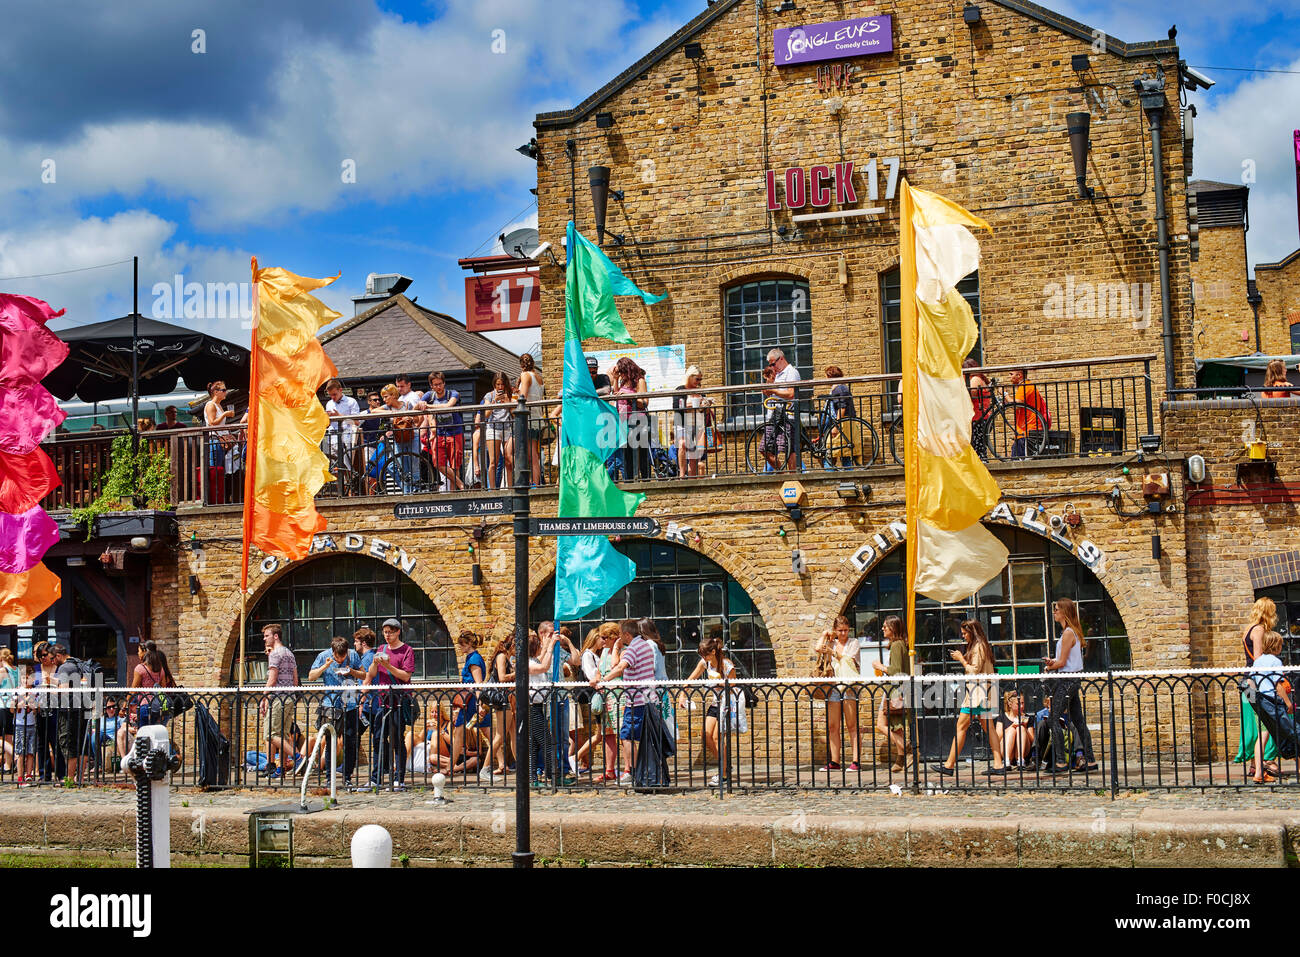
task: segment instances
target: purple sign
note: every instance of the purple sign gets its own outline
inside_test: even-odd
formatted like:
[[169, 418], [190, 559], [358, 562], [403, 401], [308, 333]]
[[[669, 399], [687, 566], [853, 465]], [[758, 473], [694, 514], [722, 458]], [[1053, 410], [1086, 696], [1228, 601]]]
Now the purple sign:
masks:
[[778, 29], [774, 32], [775, 62], [778, 67], [788, 65], [892, 52], [892, 15], [881, 15], [812, 25]]

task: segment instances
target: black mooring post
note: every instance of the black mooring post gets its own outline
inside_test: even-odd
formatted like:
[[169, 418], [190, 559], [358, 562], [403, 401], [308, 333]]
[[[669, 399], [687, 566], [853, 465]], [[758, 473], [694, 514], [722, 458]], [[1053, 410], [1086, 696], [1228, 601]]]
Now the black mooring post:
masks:
[[528, 635], [529, 575], [529, 481], [528, 412], [525, 399], [521, 394], [516, 405], [513, 423], [515, 468], [513, 494], [515, 552], [515, 582], [516, 728], [515, 749], [516, 771], [516, 848], [512, 855], [515, 868], [532, 868], [534, 856], [530, 844], [530, 811], [531, 761]]

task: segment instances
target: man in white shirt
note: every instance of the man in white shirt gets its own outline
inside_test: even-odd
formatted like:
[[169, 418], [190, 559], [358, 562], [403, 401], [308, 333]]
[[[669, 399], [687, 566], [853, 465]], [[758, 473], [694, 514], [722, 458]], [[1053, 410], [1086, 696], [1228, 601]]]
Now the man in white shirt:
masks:
[[326, 384], [326, 391], [330, 397], [325, 406], [326, 413], [331, 419], [326, 435], [326, 450], [336, 471], [352, 472], [354, 465], [353, 459], [359, 436], [359, 420], [339, 420], [344, 416], [359, 415], [361, 410], [355, 398], [344, 394], [342, 381], [333, 377]]
[[793, 447], [796, 434], [795, 388], [791, 384], [802, 380], [797, 368], [789, 363], [780, 349], [771, 349], [767, 356], [767, 366], [763, 374], [764, 381], [769, 383], [774, 387], [763, 389], [766, 413], [762, 446], [762, 451], [767, 462], [773, 471], [798, 470], [799, 450]]
[[405, 374], [399, 374], [394, 380], [399, 392], [399, 400], [409, 409], [416, 409], [418, 405], [422, 400], [421, 394], [412, 390], [410, 378]]

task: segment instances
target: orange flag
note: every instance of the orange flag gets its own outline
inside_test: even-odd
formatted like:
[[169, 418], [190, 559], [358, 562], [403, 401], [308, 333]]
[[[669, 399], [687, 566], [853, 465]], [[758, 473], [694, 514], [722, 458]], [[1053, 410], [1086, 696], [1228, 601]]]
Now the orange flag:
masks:
[[316, 337], [318, 331], [341, 316], [309, 293], [338, 279], [303, 278], [279, 267], [259, 269], [254, 258], [252, 268], [255, 289], [248, 440], [249, 458], [245, 476], [243, 556], [241, 586], [246, 592], [249, 547], [255, 544], [263, 553], [294, 561], [307, 556], [313, 536], [325, 530], [326, 520], [315, 511], [314, 497], [324, 483], [332, 479], [321, 445], [329, 421], [315, 394], [325, 380], [338, 374]]
[[61, 580], [42, 563], [38, 563], [28, 571], [16, 574], [0, 573], [0, 625], [20, 625], [33, 621], [61, 597]]

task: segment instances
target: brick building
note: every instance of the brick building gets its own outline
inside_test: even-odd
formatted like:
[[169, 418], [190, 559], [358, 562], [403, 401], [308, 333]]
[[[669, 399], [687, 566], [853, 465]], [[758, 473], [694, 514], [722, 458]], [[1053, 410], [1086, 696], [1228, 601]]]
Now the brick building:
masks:
[[[558, 253], [570, 217], [643, 288], [670, 295], [655, 307], [624, 299], [619, 309], [640, 346], [681, 346], [708, 386], [756, 384], [768, 348], [779, 345], [806, 380], [835, 364], [851, 377], [898, 372], [898, 178], [951, 197], [988, 221], [981, 270], [961, 285], [982, 327], [975, 358], [992, 367], [1030, 361], [1053, 416], [1049, 445], [1034, 461], [991, 461], [1004, 501], [986, 520], [1012, 550], [1011, 567], [964, 606], [920, 608], [917, 652], [928, 670], [946, 669], [958, 621], [973, 614], [986, 624], [1003, 667], [1035, 671], [1047, 651], [1054, 597], [1080, 600], [1094, 666], [1158, 668], [1239, 664], [1238, 625], [1254, 594], [1273, 589], [1300, 635], [1300, 587], [1289, 580], [1300, 476], [1295, 456], [1298, 400], [1165, 402], [1166, 385], [1192, 386], [1197, 346], [1187, 208], [1187, 150], [1178, 113], [1179, 53], [1173, 40], [1128, 44], [1022, 0], [980, 0], [963, 8], [930, 0], [901, 0], [895, 5], [802, 0], [793, 13], [737, 0], [720, 0], [575, 108], [537, 117], [539, 234]], [[887, 452], [893, 382], [854, 382], [854, 411], [875, 435], [875, 453], [830, 470], [812, 454], [799, 477], [807, 494], [798, 519], [779, 500], [780, 477], [746, 466], [745, 442], [756, 421], [754, 392], [721, 401], [721, 443], [704, 476], [646, 483], [642, 515], [658, 519], [660, 534], [617, 544], [638, 562], [638, 580], [593, 617], [654, 616], [670, 645], [670, 676], [690, 671], [698, 636], [719, 628], [751, 674], [807, 674], [811, 640], [840, 613], [867, 639], [902, 605], [903, 475]], [[498, 637], [514, 626], [514, 546], [510, 522], [483, 492], [438, 496], [448, 515], [398, 519], [393, 496], [321, 502], [329, 527], [310, 558], [290, 564], [259, 556], [253, 569], [249, 635], [268, 620], [291, 621], [289, 640], [302, 661], [357, 624], [402, 616], [424, 677], [457, 673], [450, 637], [466, 627]], [[227, 682], [239, 639], [239, 509], [179, 504], [176, 560], [154, 563], [153, 636], [172, 648], [187, 682]], [[777, 57], [821, 51], [819, 23], [876, 19], [847, 30], [889, 36], [888, 51], [776, 66]], [[564, 272], [548, 258], [541, 262], [543, 366], [560, 368]], [[555, 540], [531, 540], [532, 619], [548, 618]], [[1271, 463], [1238, 469], [1245, 429], [1263, 433]], [[1163, 174], [1170, 249], [1162, 276], [1155, 166]], [[1090, 118], [1081, 189], [1069, 136]], [[531, 493], [533, 515], [554, 515], [555, 489]], [[1206, 480], [1190, 484], [1185, 463], [1195, 453], [1207, 459]], [[813, 430], [824, 385], [804, 398]], [[602, 225], [595, 208], [607, 169], [609, 194]], [[1154, 117], [1163, 148], [1153, 161], [1150, 118]], [[1214, 244], [1203, 229], [1200, 267]]]
[[[1249, 228], [1249, 190], [1248, 186], [1197, 180], [1188, 184], [1188, 190], [1196, 199], [1199, 234], [1199, 254], [1192, 264], [1194, 312], [1193, 334], [1195, 355], [1199, 360], [1247, 355], [1259, 351], [1267, 355], [1285, 355], [1300, 352], [1300, 249], [1277, 263], [1257, 263], [1251, 280], [1247, 256], [1247, 236]], [[1256, 342], [1256, 321], [1260, 338]]]

